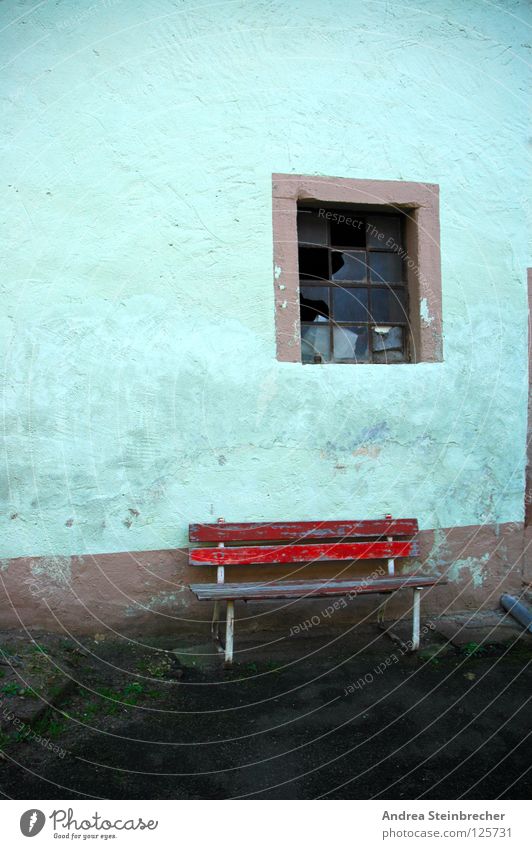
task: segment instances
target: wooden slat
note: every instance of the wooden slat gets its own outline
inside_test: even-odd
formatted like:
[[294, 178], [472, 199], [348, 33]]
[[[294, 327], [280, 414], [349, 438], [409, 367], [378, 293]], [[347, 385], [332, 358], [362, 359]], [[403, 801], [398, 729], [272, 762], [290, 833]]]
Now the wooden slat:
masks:
[[396, 519], [394, 520], [356, 520], [255, 523], [191, 524], [189, 528], [189, 541], [194, 542], [233, 542], [287, 540], [296, 540], [337, 538], [387, 536], [412, 536], [418, 532], [418, 519]]
[[417, 544], [407, 541], [395, 541], [391, 542], [375, 542], [331, 543], [269, 546], [246, 546], [231, 548], [202, 548], [192, 549], [189, 554], [189, 565], [240, 565], [297, 563], [309, 561], [313, 562], [407, 557], [418, 553]]
[[193, 584], [189, 587], [199, 600], [225, 599], [264, 600], [284, 598], [322, 597], [344, 595], [351, 593], [364, 594], [392, 592], [399, 589], [410, 587], [429, 587], [439, 583], [446, 583], [446, 579], [439, 576], [426, 576], [411, 574], [401, 576], [370, 580], [322, 581], [305, 582], [297, 581], [262, 583]]

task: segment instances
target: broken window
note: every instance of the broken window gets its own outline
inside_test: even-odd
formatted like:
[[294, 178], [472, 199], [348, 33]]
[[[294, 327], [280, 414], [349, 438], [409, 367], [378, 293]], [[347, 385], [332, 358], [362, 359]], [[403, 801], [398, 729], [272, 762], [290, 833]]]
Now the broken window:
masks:
[[298, 229], [302, 363], [399, 363], [408, 361], [408, 296], [406, 280], [402, 214], [395, 212], [374, 214], [370, 212], [300, 206], [298, 210]]

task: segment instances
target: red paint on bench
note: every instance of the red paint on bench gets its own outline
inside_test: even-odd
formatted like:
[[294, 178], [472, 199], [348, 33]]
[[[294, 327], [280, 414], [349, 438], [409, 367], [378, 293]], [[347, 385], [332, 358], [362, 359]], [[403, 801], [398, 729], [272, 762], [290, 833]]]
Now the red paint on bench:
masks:
[[[225, 662], [228, 667], [233, 660], [234, 600], [269, 600], [348, 595], [352, 597], [364, 593], [389, 593], [408, 588], [413, 590], [413, 626], [412, 647], [415, 651], [419, 647], [420, 589], [443, 581], [439, 575], [425, 576], [414, 573], [398, 576], [394, 574], [394, 558], [406, 558], [419, 554], [418, 543], [412, 540], [418, 530], [417, 519], [394, 519], [387, 514], [383, 520], [305, 522], [227, 523], [221, 518], [216, 524], [196, 524], [188, 526], [190, 542], [211, 543], [210, 547], [191, 548], [189, 552], [189, 562], [192, 566], [205, 565], [217, 568], [217, 583], [193, 584], [189, 586], [198, 599], [215, 601], [211, 629], [215, 642], [220, 645], [219, 627], [222, 618], [221, 605], [226, 604], [226, 623]], [[378, 578], [340, 580], [334, 579], [307, 581], [273, 581], [224, 583], [224, 566], [327, 562], [387, 559], [388, 575]]]
[[244, 523], [190, 524], [189, 529], [189, 541], [194, 542], [233, 542], [287, 540], [304, 540], [335, 538], [360, 537], [414, 536], [418, 531], [418, 519], [387, 520], [380, 520], [312, 521], [296, 522]]
[[331, 561], [408, 557], [417, 552], [412, 541], [398, 541], [396, 542], [373, 542], [333, 543], [267, 546], [250, 546], [230, 548], [200, 548], [191, 550], [189, 556], [189, 565], [203, 565], [218, 566], [263, 564]]

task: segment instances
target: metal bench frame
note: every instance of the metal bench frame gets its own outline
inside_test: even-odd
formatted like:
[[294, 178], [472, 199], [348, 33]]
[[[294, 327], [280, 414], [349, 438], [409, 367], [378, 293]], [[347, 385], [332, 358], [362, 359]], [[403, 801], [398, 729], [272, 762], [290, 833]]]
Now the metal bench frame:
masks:
[[[234, 600], [272, 600], [280, 598], [313, 598], [374, 593], [389, 594], [408, 587], [413, 590], [413, 610], [411, 651], [417, 651], [420, 640], [420, 608], [421, 588], [445, 582], [439, 575], [410, 574], [399, 576], [395, 575], [395, 558], [418, 555], [418, 544], [412, 539], [419, 529], [416, 519], [394, 519], [387, 515], [384, 520], [275, 523], [227, 523], [221, 518], [214, 524], [192, 524], [189, 528], [190, 542], [211, 543], [210, 547], [190, 548], [189, 564], [193, 566], [205, 565], [217, 568], [217, 584], [190, 584], [189, 587], [199, 600], [214, 600], [211, 632], [218, 649], [224, 654], [226, 666], [232, 666], [234, 645]], [[225, 565], [261, 565], [370, 559], [387, 559], [387, 573], [386, 577], [359, 580], [285, 581], [262, 583], [225, 584]], [[220, 637], [221, 611], [224, 600], [226, 604], [224, 645]], [[378, 610], [378, 624], [383, 627], [383, 604]]]

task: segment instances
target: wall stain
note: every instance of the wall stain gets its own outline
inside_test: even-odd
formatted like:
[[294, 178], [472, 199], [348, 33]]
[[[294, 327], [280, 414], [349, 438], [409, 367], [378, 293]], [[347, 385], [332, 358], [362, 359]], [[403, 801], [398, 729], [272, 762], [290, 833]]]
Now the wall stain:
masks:
[[460, 560], [455, 561], [449, 568], [447, 572], [447, 576], [450, 582], [465, 581], [469, 576], [475, 590], [482, 586], [487, 576], [485, 566], [490, 558], [489, 552], [478, 558], [470, 557]]
[[170, 607], [176, 605], [183, 605], [184, 601], [180, 597], [186, 589], [183, 585], [178, 592], [165, 592], [152, 596], [144, 602], [139, 601], [138, 603], [128, 606], [125, 611], [125, 615], [130, 617], [139, 614], [141, 610], [155, 612], [160, 608]]
[[364, 456], [369, 457], [375, 459], [380, 455], [382, 448], [377, 445], [363, 445], [358, 448], [354, 451], [352, 453], [353, 456]]
[[44, 579], [58, 586], [69, 586], [72, 577], [71, 570], [71, 557], [52, 556], [40, 558], [38, 561], [32, 561], [30, 569], [31, 573], [34, 577]]

